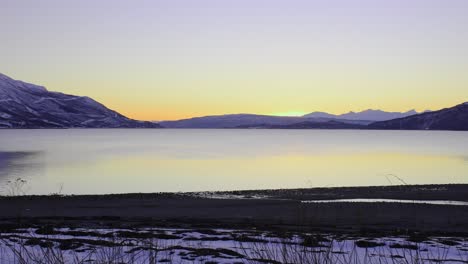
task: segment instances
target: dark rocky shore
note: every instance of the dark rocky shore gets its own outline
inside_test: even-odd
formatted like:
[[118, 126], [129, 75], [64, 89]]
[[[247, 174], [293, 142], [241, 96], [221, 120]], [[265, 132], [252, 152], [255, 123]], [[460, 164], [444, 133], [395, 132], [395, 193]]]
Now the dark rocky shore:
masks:
[[343, 202], [321, 203], [305, 201], [364, 198], [369, 199], [398, 199], [418, 201], [467, 201], [468, 185], [421, 185], [411, 186], [325, 188], [220, 192], [91, 195], [63, 196], [30, 196], [0, 197], [0, 263], [156, 263], [321, 263], [367, 264], [378, 263], [468, 263], [468, 205], [438, 205], [434, 204], [382, 202]]
[[282, 230], [310, 230], [332, 232], [360, 232], [364, 230], [379, 232], [396, 232], [415, 231], [468, 234], [468, 207], [464, 206], [400, 203], [359, 203], [355, 202], [319, 203], [303, 203], [304, 200], [367, 198], [468, 201], [468, 185], [418, 185], [413, 186], [362, 187], [322, 188], [201, 193], [110, 194], [106, 195], [46, 196], [0, 197], [0, 218], [3, 223], [20, 223], [24, 225], [42, 223], [79, 226], [97, 225], [116, 226], [154, 226], [228, 228], [255, 228]]

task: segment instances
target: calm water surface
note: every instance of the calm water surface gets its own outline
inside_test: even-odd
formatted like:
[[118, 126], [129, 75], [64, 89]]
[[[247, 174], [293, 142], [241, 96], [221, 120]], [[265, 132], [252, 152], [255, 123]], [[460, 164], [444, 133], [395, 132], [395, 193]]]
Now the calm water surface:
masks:
[[351, 186], [399, 184], [403, 181], [409, 184], [438, 183], [468, 183], [468, 132], [410, 131], [313, 130], [218, 130], [200, 129], [196, 130], [148, 129], [71, 129], [67, 130], [0, 130], [0, 192], [7, 192], [6, 181], [20, 177], [27, 180], [25, 188], [29, 194], [47, 194], [57, 192], [63, 187], [62, 193], [73, 194], [178, 191], [201, 191], [280, 188], [299, 188], [323, 186]]
[[344, 203], [342, 202], [349, 203], [399, 203], [420, 204], [426, 204], [441, 205], [464, 206], [468, 206], [468, 202], [459, 201], [439, 200], [411, 200], [391, 199], [337, 199], [333, 200], [311, 200], [301, 201], [304, 203]]

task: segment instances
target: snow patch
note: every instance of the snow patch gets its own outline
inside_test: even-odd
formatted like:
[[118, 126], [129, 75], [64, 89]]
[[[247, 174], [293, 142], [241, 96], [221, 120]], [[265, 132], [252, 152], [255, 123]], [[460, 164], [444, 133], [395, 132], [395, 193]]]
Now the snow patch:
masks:
[[45, 119], [40, 121], [44, 121], [42, 122], [50, 124], [55, 125], [60, 127], [64, 126], [62, 124], [51, 121]]
[[63, 101], [71, 101], [81, 99], [88, 99], [88, 97], [84, 96], [77, 96], [79, 97], [75, 97], [63, 99]]
[[79, 124], [85, 125], [90, 123], [96, 121], [95, 119], [89, 119], [87, 120], [82, 122]]
[[11, 128], [12, 127], [11, 123], [7, 122], [0, 121], [0, 128], [2, 126]]
[[[54, 101], [58, 103], [60, 103], [61, 100], [57, 100], [56, 98], [48, 97], [43, 97], [33, 102], [36, 103], [34, 104], [40, 103], [46, 100], [49, 100]], [[64, 99], [63, 101], [65, 101]]]
[[8, 119], [12, 117], [12, 116], [6, 113], [4, 113], [0, 112], [0, 117], [5, 118], [3, 119]]
[[[393, 236], [369, 238], [352, 236], [344, 234], [318, 234], [324, 241], [315, 241], [313, 233], [302, 233], [292, 234], [288, 237], [278, 236], [274, 233], [248, 230], [213, 229], [201, 230], [155, 228], [146, 230], [145, 234], [163, 234], [176, 236], [174, 238], [164, 239], [140, 238], [132, 239], [130, 244], [128, 237], [116, 235], [112, 236], [106, 235], [123, 231], [133, 233], [141, 233], [142, 229], [76, 229], [60, 228], [55, 230], [56, 234], [38, 234], [36, 229], [23, 229], [17, 235], [15, 232], [3, 233], [3, 237], [14, 238], [6, 243], [0, 243], [0, 263], [12, 263], [15, 259], [14, 251], [21, 253], [24, 257], [39, 256], [44, 253], [39, 246], [26, 243], [32, 238], [36, 241], [48, 241], [52, 245], [51, 249], [71, 262], [77, 259], [86, 259], [100, 255], [115, 252], [132, 263], [148, 263], [147, 257], [154, 247], [160, 249], [157, 256], [159, 260], [166, 259], [171, 263], [203, 263], [210, 261], [221, 263], [261, 263], [248, 261], [254, 259], [266, 259], [273, 263], [297, 263], [298, 256], [314, 260], [325, 260], [330, 263], [339, 263], [343, 260], [350, 260], [343, 263], [357, 264], [366, 263], [414, 263], [415, 256], [420, 260], [434, 260], [429, 263], [464, 263], [468, 260], [467, 241], [459, 238], [445, 237], [433, 237], [428, 241], [417, 243], [410, 242], [406, 236]], [[82, 240], [83, 244], [74, 250], [59, 250], [60, 241], [74, 238]], [[116, 243], [120, 245], [109, 247], [106, 243]], [[308, 236], [311, 245], [304, 244]], [[96, 241], [104, 242], [101, 245], [94, 245]], [[447, 241], [457, 244], [452, 246], [447, 245]], [[198, 250], [209, 253], [205, 254], [197, 254]], [[249, 237], [253, 241], [242, 241]], [[396, 262], [394, 256], [399, 256]]]
[[36, 116], [40, 116], [40, 114], [36, 111], [26, 106], [25, 105], [26, 110], [30, 113]]

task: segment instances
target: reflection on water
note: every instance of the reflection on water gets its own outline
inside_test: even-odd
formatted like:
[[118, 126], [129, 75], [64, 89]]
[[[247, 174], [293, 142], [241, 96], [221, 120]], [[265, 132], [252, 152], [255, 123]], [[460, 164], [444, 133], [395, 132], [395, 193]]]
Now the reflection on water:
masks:
[[454, 201], [432, 200], [411, 200], [391, 199], [337, 199], [333, 200], [317, 200], [301, 201], [304, 203], [333, 203], [346, 202], [369, 203], [377, 203], [381, 202], [388, 203], [401, 203], [422, 204], [445, 205], [468, 206], [468, 202], [458, 201]]
[[329, 186], [354, 186], [400, 184], [404, 182], [409, 184], [468, 183], [468, 132], [414, 131], [308, 130], [220, 130], [124, 129], [70, 130], [0, 130], [0, 181], [21, 177], [27, 180], [33, 194], [45, 194], [57, 192], [63, 183], [63, 192], [70, 194], [177, 191], [204, 191], [281, 188], [299, 188]]
[[19, 177], [24, 176], [25, 172], [33, 168], [37, 168], [38, 164], [31, 161], [35, 156], [40, 155], [40, 152], [29, 151], [18, 151], [4, 152], [0, 151], [0, 179], [7, 176], [15, 176], [15, 175]]
[[[41, 164], [33, 161], [34, 157], [35, 157], [41, 154], [40, 152], [28, 151], [9, 151], [11, 152], [0, 151], [0, 194], [25, 194], [29, 188], [27, 185], [27, 181], [21, 178], [26, 175], [30, 174], [30, 171], [36, 171], [36, 172], [41, 170]], [[18, 183], [22, 183], [19, 186]]]

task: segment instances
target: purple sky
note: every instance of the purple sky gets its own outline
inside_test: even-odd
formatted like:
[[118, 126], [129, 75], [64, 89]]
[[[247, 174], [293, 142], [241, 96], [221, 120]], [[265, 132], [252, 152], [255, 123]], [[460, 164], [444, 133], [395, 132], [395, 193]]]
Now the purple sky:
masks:
[[146, 119], [170, 119], [196, 115], [247, 112], [268, 114], [297, 113], [320, 110], [336, 113], [373, 108], [396, 111], [445, 107], [468, 100], [468, 0], [413, 0], [359, 1], [353, 0], [303, 1], [214, 0], [208, 1], [179, 0], [161, 1], [80, 0], [75, 1], [55, 0], [0, 0], [0, 71], [15, 78], [47, 86], [51, 90], [90, 96], [131, 117]]

